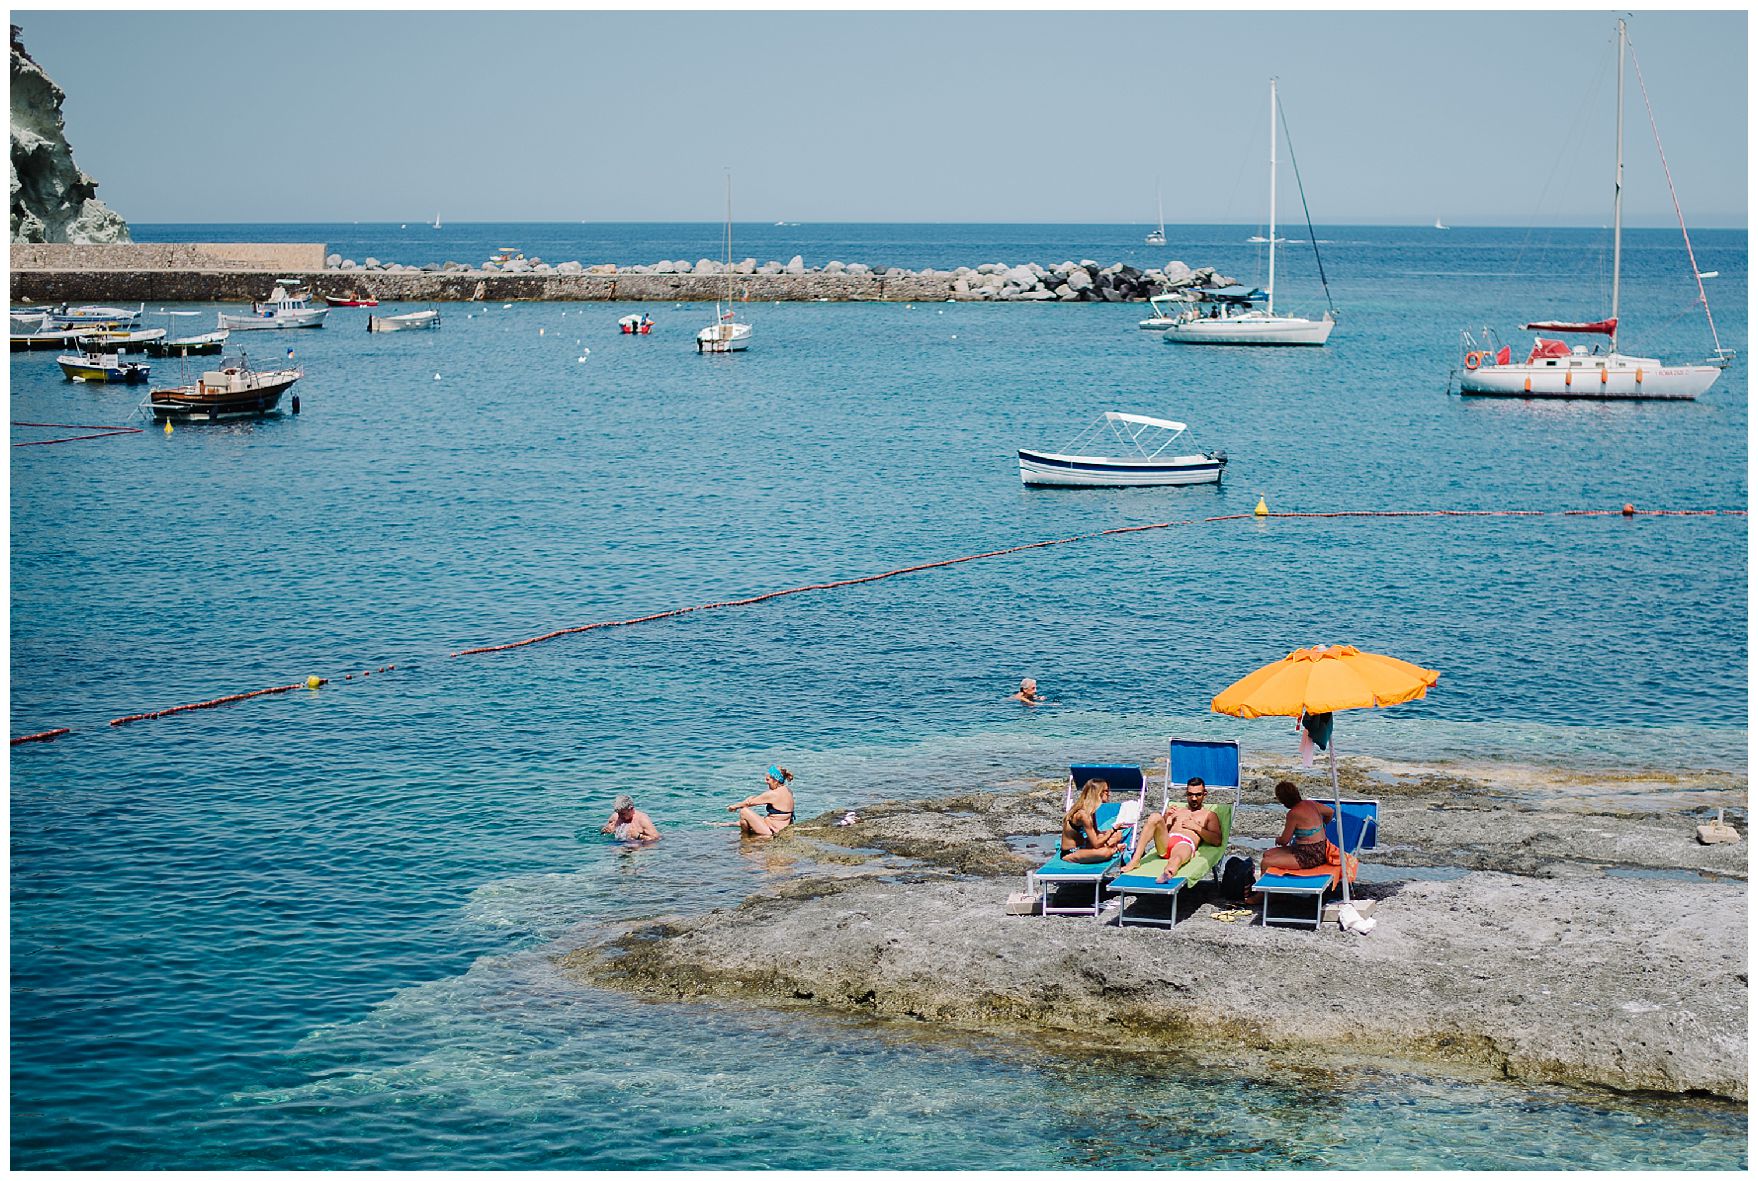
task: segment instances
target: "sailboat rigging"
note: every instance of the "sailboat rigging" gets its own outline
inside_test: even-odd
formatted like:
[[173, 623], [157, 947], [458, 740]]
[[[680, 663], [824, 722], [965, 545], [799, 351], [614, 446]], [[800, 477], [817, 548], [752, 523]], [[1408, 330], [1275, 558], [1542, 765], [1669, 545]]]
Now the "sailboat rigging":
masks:
[[[1268, 279], [1264, 291], [1265, 309], [1251, 308], [1250, 298], [1231, 297], [1209, 300], [1210, 309], [1205, 315], [1200, 302], [1189, 307], [1172, 327], [1167, 328], [1163, 338], [1167, 343], [1253, 345], [1324, 345], [1335, 325], [1334, 307], [1317, 320], [1275, 313], [1276, 247], [1279, 240], [1276, 234], [1277, 146], [1278, 132], [1286, 134], [1286, 123], [1281, 114], [1276, 79], [1270, 79], [1270, 172], [1268, 243]], [[1312, 232], [1309, 213], [1308, 226], [1316, 256], [1318, 243]], [[1290, 162], [1299, 177], [1290, 139]], [[1303, 209], [1306, 203], [1302, 185], [1301, 194]], [[1328, 282], [1325, 294], [1329, 305]], [[1319, 271], [1323, 280], [1322, 260]]]
[[716, 301], [716, 318], [714, 323], [700, 330], [696, 336], [696, 346], [699, 353], [727, 353], [747, 350], [752, 333], [752, 325], [737, 321], [734, 299], [734, 273], [732, 263], [732, 203], [730, 171], [726, 179], [725, 259], [724, 271], [726, 282], [724, 311], [720, 301]]

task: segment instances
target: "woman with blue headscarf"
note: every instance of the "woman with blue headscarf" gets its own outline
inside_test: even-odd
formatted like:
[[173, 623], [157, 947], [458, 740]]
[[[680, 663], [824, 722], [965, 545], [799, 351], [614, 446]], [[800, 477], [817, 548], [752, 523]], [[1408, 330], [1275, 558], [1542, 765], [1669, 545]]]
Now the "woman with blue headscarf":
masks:
[[[727, 806], [727, 810], [737, 812], [742, 835], [764, 838], [773, 837], [793, 822], [795, 805], [793, 794], [787, 785], [795, 777], [786, 768], [772, 764], [765, 773], [766, 789], [745, 800]], [[761, 813], [755, 811], [759, 807], [765, 810]]]

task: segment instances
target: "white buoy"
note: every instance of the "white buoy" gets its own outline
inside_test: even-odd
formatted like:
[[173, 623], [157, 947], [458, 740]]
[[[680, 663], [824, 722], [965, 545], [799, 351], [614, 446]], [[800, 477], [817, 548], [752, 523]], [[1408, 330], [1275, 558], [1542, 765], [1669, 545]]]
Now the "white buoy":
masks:
[[441, 380], [441, 374], [435, 372], [433, 380], [437, 381]]

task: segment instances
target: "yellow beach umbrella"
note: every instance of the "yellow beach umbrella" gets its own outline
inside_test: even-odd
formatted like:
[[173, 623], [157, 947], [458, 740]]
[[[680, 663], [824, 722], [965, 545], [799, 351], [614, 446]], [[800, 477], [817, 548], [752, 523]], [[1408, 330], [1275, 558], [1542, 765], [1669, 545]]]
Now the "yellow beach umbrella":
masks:
[[[1280, 660], [1246, 675], [1212, 699], [1212, 711], [1240, 717], [1319, 715], [1350, 709], [1383, 707], [1420, 699], [1437, 683], [1440, 673], [1390, 656], [1361, 651], [1353, 646], [1319, 646], [1296, 650]], [[1340, 816], [1340, 793], [1334, 741], [1327, 744], [1335, 804]], [[1349, 900], [1347, 872], [1341, 875], [1344, 902]]]

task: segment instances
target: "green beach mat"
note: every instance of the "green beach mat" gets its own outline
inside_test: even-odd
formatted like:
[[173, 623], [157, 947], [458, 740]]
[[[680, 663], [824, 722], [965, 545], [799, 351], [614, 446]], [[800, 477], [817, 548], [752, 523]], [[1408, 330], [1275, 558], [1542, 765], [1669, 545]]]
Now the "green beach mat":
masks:
[[[1230, 842], [1233, 804], [1216, 804], [1211, 807], [1220, 819], [1223, 833], [1223, 842], [1218, 846], [1200, 846], [1176, 877], [1190, 884], [1200, 881], [1211, 873], [1225, 855]], [[1149, 853], [1131, 874], [1114, 879], [1111, 884], [1113, 891], [1120, 885], [1127, 886], [1134, 883], [1157, 885], [1156, 879], [1165, 867], [1165, 861], [1156, 853]]]

